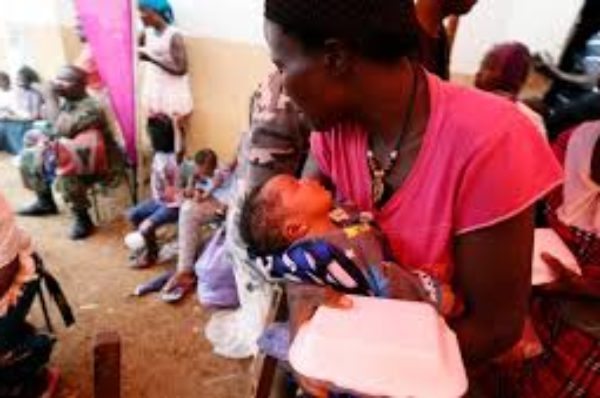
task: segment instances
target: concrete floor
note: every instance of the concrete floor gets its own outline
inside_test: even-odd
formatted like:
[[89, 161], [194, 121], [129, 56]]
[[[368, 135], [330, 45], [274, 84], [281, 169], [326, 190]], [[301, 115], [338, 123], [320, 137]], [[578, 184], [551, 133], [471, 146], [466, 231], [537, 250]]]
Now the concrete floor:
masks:
[[[57, 314], [53, 318], [59, 327], [58, 342], [52, 360], [62, 373], [58, 398], [92, 397], [92, 370], [91, 353], [94, 336], [100, 331], [109, 330], [118, 331], [122, 340], [122, 398], [185, 398], [189, 397], [216, 398], [235, 398], [247, 396], [250, 383], [250, 362], [228, 360], [215, 356], [203, 335], [203, 327], [209, 316], [198, 304], [193, 295], [180, 305], [171, 306], [158, 300], [156, 296], [133, 298], [128, 296], [136, 285], [163, 271], [168, 265], [141, 271], [127, 269], [127, 253], [122, 242], [122, 237], [127, 228], [122, 219], [101, 225], [94, 236], [84, 242], [72, 242], [67, 237], [71, 220], [65, 207], [61, 203], [61, 215], [47, 218], [19, 218], [18, 222], [32, 236], [39, 251], [52, 273], [59, 279], [77, 318], [77, 324], [68, 330], [63, 329]], [[0, 158], [0, 189], [7, 197], [15, 209], [30, 201], [34, 197], [22, 188], [17, 172], [8, 155], [1, 153]], [[33, 321], [40, 325], [39, 308], [34, 308]]]

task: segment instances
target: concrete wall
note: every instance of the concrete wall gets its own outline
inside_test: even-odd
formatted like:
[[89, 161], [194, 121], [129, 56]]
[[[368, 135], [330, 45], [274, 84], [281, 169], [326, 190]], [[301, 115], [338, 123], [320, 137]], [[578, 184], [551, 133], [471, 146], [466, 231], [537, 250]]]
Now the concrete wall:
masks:
[[[262, 33], [262, 0], [172, 0], [178, 25], [186, 34], [191, 63], [196, 104], [192, 125], [193, 135], [190, 140], [190, 147], [212, 146], [225, 156], [231, 154], [235, 147], [237, 133], [246, 125], [247, 99], [252, 89], [270, 67]], [[469, 76], [475, 72], [486, 50], [496, 43], [509, 40], [522, 40], [534, 50], [548, 50], [553, 54], [558, 55], [583, 0], [480, 0], [473, 12], [461, 21], [451, 68], [453, 73], [462, 82], [469, 82]]]
[[65, 55], [59, 22], [57, 0], [0, 0], [0, 6], [3, 11], [0, 15], [0, 68], [12, 74], [21, 66], [26, 64], [33, 67], [45, 78], [52, 76], [58, 67], [65, 63]]
[[583, 0], [480, 0], [472, 12], [461, 20], [453, 54], [452, 65], [452, 72], [460, 74], [472, 74], [476, 71], [485, 52], [494, 44], [507, 41], [518, 40], [529, 46], [532, 51], [546, 50], [558, 58], [570, 29], [581, 7]]
[[262, 0], [173, 0], [176, 24], [185, 33], [195, 101], [195, 105], [188, 142], [188, 147], [193, 150], [203, 147], [213, 147], [223, 158], [233, 158], [240, 133], [247, 128], [249, 96], [271, 67], [262, 35]]
[[[257, 84], [271, 68], [262, 34], [262, 0], [171, 0], [174, 7], [177, 26], [184, 32], [190, 64], [195, 105], [188, 145], [191, 151], [206, 146], [212, 147], [227, 159], [234, 154], [240, 132], [247, 127], [248, 97]], [[475, 71], [485, 51], [495, 43], [508, 40], [521, 40], [536, 50], [546, 49], [555, 54], [559, 53], [569, 29], [583, 0], [481, 0], [473, 12], [461, 21], [452, 64], [452, 72], [463, 79]], [[52, 76], [58, 67], [76, 56], [81, 48], [74, 31], [74, 14], [71, 0], [0, 0], [3, 11], [0, 15], [0, 68], [13, 70], [22, 63], [30, 63], [46, 77]]]

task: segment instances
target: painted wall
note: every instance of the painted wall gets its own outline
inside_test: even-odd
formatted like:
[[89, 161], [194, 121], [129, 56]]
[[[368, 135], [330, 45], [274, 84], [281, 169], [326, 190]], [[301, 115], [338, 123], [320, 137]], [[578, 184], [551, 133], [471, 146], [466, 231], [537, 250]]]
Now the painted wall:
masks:
[[[214, 147], [223, 157], [231, 157], [235, 150], [240, 132], [247, 127], [248, 98], [258, 83], [271, 67], [262, 35], [262, 14], [263, 0], [171, 0], [176, 16], [176, 24], [184, 32], [189, 57], [195, 103], [188, 143], [191, 150], [206, 146]], [[461, 78], [475, 71], [485, 51], [495, 43], [508, 40], [522, 40], [534, 50], [548, 50], [558, 55], [583, 0], [480, 0], [473, 12], [461, 21], [452, 64], [452, 71]], [[0, 5], [5, 12], [0, 14], [0, 69], [12, 68], [23, 62], [29, 62], [39, 69], [45, 77], [51, 76], [58, 67], [78, 54], [80, 45], [74, 32], [74, 14], [71, 0], [0, 0]]]
[[480, 0], [472, 12], [461, 20], [459, 31], [456, 40], [452, 62], [452, 72], [462, 74], [472, 74], [476, 71], [483, 56], [488, 49], [496, 43], [507, 41], [518, 40], [529, 46], [532, 51], [548, 51], [556, 57], [559, 56], [572, 25], [583, 3], [583, 0]]
[[176, 19], [176, 25], [185, 33], [193, 86], [195, 105], [188, 142], [188, 146], [192, 151], [204, 147], [211, 147], [225, 159], [231, 159], [236, 149], [240, 133], [247, 128], [249, 97], [258, 84], [271, 68], [262, 36], [262, 14], [263, 0], [172, 0]]
[[[225, 154], [232, 153], [237, 132], [246, 125], [247, 97], [258, 80], [270, 68], [262, 34], [262, 0], [172, 0], [176, 15], [177, 25], [184, 30], [188, 38], [189, 48], [197, 107], [193, 119], [193, 137], [189, 140], [192, 147], [208, 145]], [[475, 72], [486, 50], [495, 43], [510, 40], [522, 40], [535, 51], [547, 50], [558, 56], [583, 0], [480, 0], [473, 12], [461, 21], [451, 68], [454, 75], [463, 82], [469, 81], [468, 76]]]
[[3, 11], [0, 15], [0, 69], [13, 73], [21, 66], [25, 64], [32, 66], [45, 78], [52, 77], [57, 68], [65, 63], [65, 55], [59, 23], [57, 0], [0, 0], [0, 6]]
[[204, 147], [210, 147], [227, 160], [233, 158], [241, 132], [247, 130], [250, 95], [271, 68], [265, 49], [260, 46], [221, 39], [188, 37], [186, 41], [190, 64], [195, 106], [188, 138], [188, 146], [192, 151]]

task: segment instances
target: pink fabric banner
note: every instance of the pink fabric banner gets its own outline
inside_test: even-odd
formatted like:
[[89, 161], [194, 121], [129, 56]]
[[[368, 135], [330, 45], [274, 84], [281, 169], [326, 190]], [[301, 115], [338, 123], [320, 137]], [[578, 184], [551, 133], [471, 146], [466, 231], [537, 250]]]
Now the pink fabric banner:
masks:
[[77, 11], [88, 42], [90, 46], [100, 74], [108, 90], [111, 102], [123, 134], [129, 160], [135, 164], [137, 160], [136, 139], [136, 112], [133, 41], [132, 10], [132, 0], [112, 0], [108, 1], [90, 0], [77, 0]]

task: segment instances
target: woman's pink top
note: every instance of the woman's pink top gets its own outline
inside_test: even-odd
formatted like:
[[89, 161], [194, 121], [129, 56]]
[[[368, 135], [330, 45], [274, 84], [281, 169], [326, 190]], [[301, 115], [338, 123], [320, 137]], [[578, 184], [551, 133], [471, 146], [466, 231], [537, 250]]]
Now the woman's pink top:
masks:
[[327, 132], [313, 133], [311, 140], [311, 151], [322, 172], [332, 180], [341, 198], [355, 203], [362, 211], [371, 211], [389, 241], [396, 261], [406, 266], [421, 270], [446, 282], [450, 281], [452, 273], [453, 238], [458, 235], [493, 225], [509, 218], [526, 209], [562, 181], [562, 171], [549, 146], [529, 119], [519, 112], [513, 103], [493, 95], [443, 82], [433, 75], [428, 75], [431, 106], [431, 114], [418, 157], [404, 184], [380, 210], [374, 209], [371, 197], [371, 178], [367, 163], [367, 134], [359, 125], [340, 125]]

